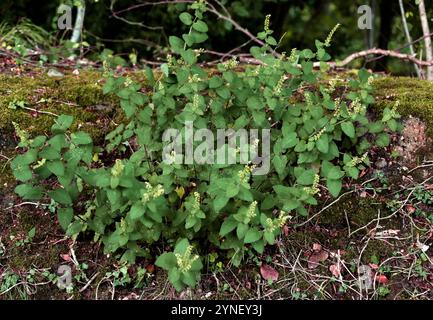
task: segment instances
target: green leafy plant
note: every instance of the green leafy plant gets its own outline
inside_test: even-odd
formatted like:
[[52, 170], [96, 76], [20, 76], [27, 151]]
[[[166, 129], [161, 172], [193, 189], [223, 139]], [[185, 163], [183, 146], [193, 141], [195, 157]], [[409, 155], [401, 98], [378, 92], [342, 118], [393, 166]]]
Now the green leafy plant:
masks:
[[12, 50], [19, 54], [20, 56], [25, 57], [30, 53], [40, 49], [43, 47], [47, 47], [53, 43], [53, 36], [49, 32], [34, 24], [29, 19], [22, 19], [14, 26], [10, 26], [4, 23], [0, 24], [0, 45], [8, 50]]
[[0, 276], [0, 293], [3, 294], [7, 292], [8, 292], [19, 283], [20, 279], [19, 275], [11, 271], [7, 270], [1, 273]]
[[200, 272], [203, 267], [200, 257], [192, 253], [193, 248], [187, 239], [181, 239], [175, 247], [174, 252], [170, 252], [164, 253], [158, 257], [155, 264], [160, 267], [168, 271], [168, 276], [170, 281], [177, 290], [181, 290], [186, 285], [192, 287], [194, 287], [200, 278]]
[[[11, 164], [15, 177], [22, 182], [15, 190], [24, 199], [35, 200], [48, 196], [58, 204], [57, 215], [60, 224], [71, 237], [89, 231], [95, 232], [95, 241], [103, 241], [105, 253], [122, 252], [121, 260], [133, 264], [137, 257], [156, 257], [154, 245], [163, 239], [175, 251], [162, 253], [155, 264], [168, 271], [170, 281], [179, 291], [185, 286], [193, 286], [199, 281], [202, 264], [200, 255], [206, 255], [209, 246], [228, 258], [238, 267], [246, 254], [263, 253], [265, 246], [274, 244], [291, 214], [308, 215], [307, 207], [317, 205], [317, 195], [328, 192], [336, 198], [340, 193], [345, 178], [357, 179], [362, 169], [369, 165], [368, 150], [374, 146], [385, 147], [390, 143], [389, 132], [398, 130], [396, 109], [386, 109], [381, 119], [373, 121], [367, 117], [367, 106], [375, 101], [370, 93], [372, 76], [365, 70], [359, 70], [358, 77], [347, 82], [345, 90], [337, 90], [335, 81], [325, 80], [330, 55], [326, 52], [336, 28], [324, 42], [316, 41], [316, 51], [294, 49], [289, 56], [276, 54], [277, 42], [266, 18], [264, 31], [258, 35], [266, 44], [262, 47], [252, 46], [251, 53], [261, 64], [240, 66], [234, 58], [218, 65], [218, 70], [212, 73], [200, 66], [201, 44], [206, 41], [208, 27], [205, 22], [206, 1], [198, 1], [190, 6], [191, 12], [183, 12], [179, 18], [190, 30], [181, 37], [169, 37], [171, 52], [158, 72], [146, 69], [147, 81], [146, 88], [127, 77], [117, 76], [108, 69], [104, 92], [117, 95], [128, 122], [120, 125], [106, 137], [106, 148], [94, 146], [91, 138], [85, 131], [69, 132], [74, 119], [66, 114], [59, 117], [51, 129], [53, 137], [37, 136]], [[168, 164], [161, 160], [165, 144], [162, 140], [163, 133], [170, 128], [177, 129], [185, 136], [184, 124], [190, 120], [196, 129], [271, 129], [271, 170], [265, 175], [253, 175], [254, 164], [203, 165], [195, 164]], [[247, 143], [249, 148], [259, 146], [264, 142], [258, 140]], [[98, 161], [93, 161], [95, 154], [104, 154]], [[314, 69], [314, 61], [318, 62], [320, 70]], [[84, 204], [81, 195], [88, 199]], [[194, 141], [194, 147], [202, 142]]]

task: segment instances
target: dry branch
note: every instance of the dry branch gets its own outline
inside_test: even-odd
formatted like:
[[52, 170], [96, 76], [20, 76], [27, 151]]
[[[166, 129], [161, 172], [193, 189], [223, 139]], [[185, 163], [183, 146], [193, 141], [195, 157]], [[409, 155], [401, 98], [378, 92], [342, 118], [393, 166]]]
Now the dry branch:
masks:
[[396, 51], [388, 50], [374, 48], [367, 50], [358, 52], [350, 55], [342, 61], [338, 62], [330, 62], [331, 67], [342, 67], [357, 59], [368, 56], [373, 55], [390, 56], [399, 59], [412, 62], [420, 66], [433, 66], [433, 61], [426, 61], [420, 60], [413, 56], [408, 54], [404, 54]]

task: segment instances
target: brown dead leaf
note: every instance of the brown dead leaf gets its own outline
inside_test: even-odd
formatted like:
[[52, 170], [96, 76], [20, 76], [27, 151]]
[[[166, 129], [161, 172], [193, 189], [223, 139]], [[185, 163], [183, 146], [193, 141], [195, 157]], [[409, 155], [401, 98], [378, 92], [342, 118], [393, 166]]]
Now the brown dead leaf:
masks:
[[410, 214], [413, 214], [416, 210], [416, 208], [415, 207], [411, 205], [407, 205], [406, 208], [407, 208], [407, 212]]
[[376, 277], [375, 277], [377, 282], [380, 284], [384, 284], [388, 283], [388, 278], [384, 275], [376, 275]]
[[150, 264], [145, 267], [148, 273], [153, 273], [155, 269], [155, 266], [151, 264]]
[[60, 254], [60, 256], [63, 260], [67, 262], [71, 261], [71, 258], [69, 254]]
[[329, 269], [333, 275], [333, 276], [338, 278], [339, 276], [340, 278], [341, 272], [341, 268], [339, 264], [335, 265], [331, 265], [329, 268]]
[[278, 280], [279, 274], [274, 268], [266, 264], [262, 264], [260, 268], [260, 272], [262, 276], [265, 280], [269, 280], [276, 281]]
[[329, 256], [328, 252], [322, 250], [319, 252], [314, 253], [309, 257], [308, 264], [308, 268], [310, 269], [314, 269], [318, 267], [320, 263], [327, 260]]
[[369, 265], [371, 269], [376, 270], [380, 267], [376, 264], [370, 263]]

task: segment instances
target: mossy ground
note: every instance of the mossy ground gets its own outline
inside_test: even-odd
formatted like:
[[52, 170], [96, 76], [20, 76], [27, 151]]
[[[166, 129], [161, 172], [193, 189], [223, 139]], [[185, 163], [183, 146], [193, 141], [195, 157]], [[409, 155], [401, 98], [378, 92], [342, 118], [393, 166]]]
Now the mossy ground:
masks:
[[[203, 278], [199, 289], [180, 296], [167, 286], [165, 274], [151, 271], [146, 274], [147, 286], [143, 289], [134, 288], [134, 283], [115, 289], [115, 298], [129, 297], [133, 292], [149, 297], [229, 299], [258, 298], [257, 292], [261, 292], [260, 296], [279, 298], [296, 298], [297, 291], [305, 294], [307, 298], [324, 297], [351, 298], [350, 294], [335, 292], [335, 284], [329, 272], [330, 265], [335, 263], [335, 258], [330, 258], [316, 270], [307, 271], [308, 255], [315, 243], [332, 252], [342, 251], [341, 258], [348, 266], [360, 257], [362, 263], [368, 264], [377, 259], [382, 262], [396, 255], [408, 254], [415, 242], [412, 227], [413, 220], [398, 215], [380, 223], [380, 230], [400, 230], [400, 239], [378, 239], [371, 235], [374, 224], [349, 237], [349, 232], [366, 225], [377, 218], [378, 212], [383, 216], [391, 212], [386, 205], [391, 196], [380, 194], [373, 197], [363, 197], [357, 192], [344, 197], [305, 226], [296, 227], [303, 220], [297, 217], [276, 248], [257, 259], [273, 265], [280, 273], [280, 281], [271, 285], [261, 279], [258, 270], [257, 261], [249, 261], [249, 266], [241, 270], [227, 267], [220, 273], [213, 274], [211, 268]], [[8, 159], [14, 156], [17, 142], [11, 122], [16, 122], [33, 136], [48, 133], [54, 120], [52, 116], [26, 110], [8, 108], [11, 102], [25, 101], [27, 107], [41, 111], [73, 115], [76, 119], [73, 129], [79, 128], [89, 132], [98, 143], [102, 143], [104, 135], [123, 119], [116, 99], [102, 94], [103, 80], [99, 71], [81, 71], [79, 75], [68, 73], [62, 78], [50, 78], [43, 72], [37, 72], [30, 76], [0, 75], [0, 152], [5, 157], [0, 157], [0, 249], [4, 246], [7, 252], [0, 255], [0, 270], [10, 269], [24, 280], [30, 269], [48, 269], [54, 273], [60, 264], [74, 265], [63, 259], [62, 255], [70, 253], [71, 241], [65, 238], [53, 214], [40, 208], [36, 210], [34, 206], [24, 206], [6, 210], [11, 205], [20, 202], [13, 194], [14, 180], [9, 168]], [[378, 109], [394, 106], [396, 101], [401, 101], [398, 110], [404, 116], [412, 115], [426, 122], [433, 137], [433, 83], [407, 78], [381, 77], [375, 80], [374, 84], [377, 101], [374, 107]], [[107, 258], [96, 244], [78, 240], [74, 245], [77, 260], [90, 265], [86, 273], [89, 279], [93, 274], [99, 273], [87, 290], [81, 293], [75, 290], [73, 298], [93, 299], [97, 291], [100, 298], [112, 298], [112, 284], [117, 280], [112, 276], [107, 278], [107, 272], [118, 270], [119, 266], [113, 257]], [[69, 296], [51, 284], [38, 288], [37, 293], [28, 298], [64, 298]], [[17, 240], [23, 239], [32, 227], [36, 227], [36, 235], [32, 242], [23, 246], [16, 246]], [[397, 179], [393, 170], [386, 170], [394, 188], [402, 184], [401, 175]], [[12, 297], [23, 298], [23, 290], [11, 290]], [[402, 259], [396, 267], [401, 268], [412, 260]], [[405, 290], [412, 290], [415, 282], [407, 282]], [[287, 261], [297, 261], [299, 265], [288, 266]], [[413, 174], [415, 180], [421, 182], [423, 177]], [[144, 80], [141, 72], [132, 76]], [[420, 233], [419, 239], [423, 240], [428, 233]], [[330, 200], [322, 201], [325, 206]], [[132, 276], [137, 270], [130, 270]], [[400, 274], [398, 278], [399, 284], [402, 279]], [[415, 221], [424, 224], [425, 220]], [[209, 291], [212, 295], [206, 296]]]
[[[54, 116], [34, 112], [20, 108], [14, 109], [9, 108], [10, 104], [24, 102], [27, 107], [41, 111], [48, 111], [59, 115], [66, 114], [74, 116], [76, 120], [74, 125], [90, 132], [96, 140], [103, 137], [105, 124], [101, 122], [100, 113], [93, 111], [93, 107], [97, 106], [111, 110], [116, 102], [113, 97], [102, 95], [102, 80], [100, 72], [87, 71], [77, 76], [69, 74], [61, 78], [50, 78], [44, 73], [38, 74], [32, 77], [14, 77], [7, 75], [0, 76], [0, 132], [13, 133], [12, 122], [16, 122], [20, 127], [24, 128], [32, 135], [46, 134], [54, 122]], [[116, 116], [108, 113], [105, 117]]]
[[397, 111], [403, 116], [407, 116], [411, 115], [417, 117], [426, 122], [428, 129], [428, 134], [433, 138], [433, 83], [426, 80], [419, 80], [414, 78], [402, 77], [379, 77], [374, 82], [375, 94], [376, 100], [375, 107], [381, 109], [394, 106], [397, 101], [400, 101], [397, 107]]

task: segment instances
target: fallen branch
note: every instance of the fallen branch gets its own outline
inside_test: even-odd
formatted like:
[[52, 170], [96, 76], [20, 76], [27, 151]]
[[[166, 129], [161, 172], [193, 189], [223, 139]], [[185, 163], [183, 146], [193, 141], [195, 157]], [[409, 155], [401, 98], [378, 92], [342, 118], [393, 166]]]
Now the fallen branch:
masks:
[[426, 61], [420, 60], [411, 55], [401, 53], [396, 51], [388, 50], [374, 48], [367, 50], [358, 52], [352, 54], [343, 60], [339, 62], [334, 62], [328, 63], [333, 67], [342, 67], [348, 64], [357, 59], [371, 55], [375, 55], [388, 56], [396, 58], [403, 60], [410, 61], [420, 66], [433, 66], [433, 61]]
[[262, 46], [266, 45], [265, 44], [264, 42], [260, 40], [256, 37], [247, 29], [243, 27], [233, 19], [226, 9], [221, 3], [217, 1], [217, 2], [224, 11], [226, 13], [225, 15], [218, 11], [213, 5], [208, 3], [207, 11], [212, 13], [219, 19], [221, 19], [226, 21], [230, 23], [234, 28], [235, 29], [243, 33], [244, 34], [251, 40]]
[[[388, 56], [403, 60], [412, 62], [417, 65], [422, 66], [433, 66], [433, 61], [426, 61], [420, 60], [411, 55], [401, 53], [396, 51], [388, 50], [374, 48], [368, 50], [357, 52], [350, 55], [341, 61], [328, 62], [329, 66], [332, 68], [344, 67], [353, 61], [360, 58], [366, 57], [372, 55], [378, 55], [382, 57]], [[262, 64], [262, 61], [254, 58], [248, 54], [233, 55], [235, 54], [226, 54], [208, 50], [207, 49], [206, 53], [212, 54], [217, 56], [228, 57], [234, 57], [238, 58], [240, 62], [243, 62], [249, 64]], [[320, 67], [320, 62], [315, 62], [314, 67], [316, 68]]]
[[79, 290], [80, 293], [84, 292], [96, 278], [99, 274], [99, 272], [96, 272], [86, 284], [86, 285]]

